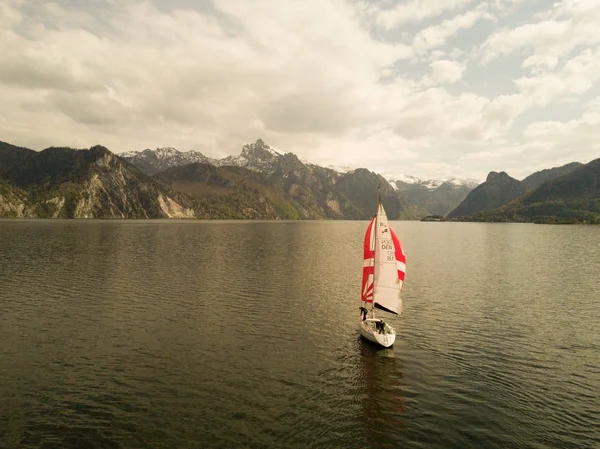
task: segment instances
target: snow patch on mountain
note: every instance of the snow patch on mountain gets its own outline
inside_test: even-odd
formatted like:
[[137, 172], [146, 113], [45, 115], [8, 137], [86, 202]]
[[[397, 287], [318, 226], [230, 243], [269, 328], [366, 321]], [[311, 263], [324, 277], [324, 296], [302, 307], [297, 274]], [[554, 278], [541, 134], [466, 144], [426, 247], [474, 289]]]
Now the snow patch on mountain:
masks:
[[298, 156], [300, 157], [297, 158], [305, 165], [310, 166], [316, 166], [318, 165], [309, 160], [303, 157]]
[[[221, 159], [209, 158], [200, 152], [191, 150], [183, 152], [171, 147], [158, 148], [154, 150], [132, 151], [121, 153], [120, 156], [139, 166], [150, 167], [154, 168], [153, 172], [163, 171], [169, 168], [198, 162], [211, 164], [217, 166], [237, 166], [264, 173], [271, 176], [281, 164], [283, 160], [291, 155], [268, 145], [263, 140], [259, 139], [255, 142], [244, 145], [239, 155], [231, 155]], [[453, 176], [432, 179], [404, 174], [383, 174], [383, 177], [389, 182], [394, 189], [398, 190], [397, 181], [401, 187], [405, 184], [404, 188], [415, 187], [425, 188], [432, 191], [445, 183], [457, 187], [468, 187], [473, 189], [480, 184], [478, 180]], [[321, 167], [332, 170], [342, 175], [352, 172], [356, 169], [347, 166], [330, 164], [326, 166], [322, 166], [300, 156], [299, 161], [311, 170]]]
[[392, 186], [394, 189], [398, 190], [397, 182], [417, 186], [421, 186], [430, 190], [434, 190], [443, 184], [449, 184], [458, 187], [468, 187], [473, 189], [479, 185], [480, 181], [474, 179], [457, 177], [451, 177], [432, 179], [428, 179], [410, 175], [402, 174], [397, 175], [388, 175], [384, 176]]
[[138, 151], [128, 151], [126, 152], [122, 152], [117, 155], [123, 158], [132, 158], [136, 156], [141, 153]]
[[265, 148], [274, 155], [279, 156], [286, 154], [286, 153], [279, 150], [275, 148], [268, 145], [264, 145], [268, 148]]
[[473, 189], [483, 182], [472, 178], [467, 178], [451, 177], [453, 178], [449, 178], [444, 182], [457, 186], [463, 186], [468, 187]]
[[183, 152], [171, 147], [162, 147], [154, 150], [148, 149], [141, 151], [132, 151], [121, 153], [119, 156], [126, 159], [135, 165], [145, 167], [152, 167], [152, 172], [159, 172], [173, 167], [185, 165], [193, 163], [203, 163], [214, 164], [215, 160], [206, 156], [200, 152], [192, 150]]
[[215, 165], [222, 166], [237, 166], [246, 168], [250, 170], [262, 172], [271, 175], [275, 170], [277, 162], [285, 154], [265, 144], [260, 138], [256, 142], [244, 145], [240, 154], [236, 156], [228, 156], [215, 162]]

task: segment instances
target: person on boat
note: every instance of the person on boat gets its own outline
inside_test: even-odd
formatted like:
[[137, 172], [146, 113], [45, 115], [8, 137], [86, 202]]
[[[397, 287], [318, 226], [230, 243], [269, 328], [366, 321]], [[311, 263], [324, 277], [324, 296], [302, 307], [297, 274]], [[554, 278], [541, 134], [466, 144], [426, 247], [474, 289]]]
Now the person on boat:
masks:
[[365, 321], [367, 317], [367, 313], [368, 313], [366, 308], [362, 307], [360, 307], [362, 321]]

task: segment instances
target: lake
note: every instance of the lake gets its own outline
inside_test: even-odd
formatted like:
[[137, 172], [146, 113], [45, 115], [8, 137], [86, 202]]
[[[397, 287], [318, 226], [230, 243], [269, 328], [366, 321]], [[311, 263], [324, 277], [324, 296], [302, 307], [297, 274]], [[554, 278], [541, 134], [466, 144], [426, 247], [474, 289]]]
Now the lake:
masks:
[[386, 316], [398, 333], [393, 349], [380, 350], [360, 339], [358, 329], [363, 238], [367, 221], [248, 222], [243, 221], [103, 221], [0, 220], [0, 448], [179, 448], [188, 447], [209, 448], [397, 448], [600, 448], [600, 227], [505, 224], [391, 222], [408, 254], [403, 316]]

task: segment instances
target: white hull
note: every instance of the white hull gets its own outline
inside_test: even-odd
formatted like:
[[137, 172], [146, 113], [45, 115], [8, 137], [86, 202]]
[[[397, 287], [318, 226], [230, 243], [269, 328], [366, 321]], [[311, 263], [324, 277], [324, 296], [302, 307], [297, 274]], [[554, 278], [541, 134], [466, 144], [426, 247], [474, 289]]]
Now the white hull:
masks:
[[[379, 319], [368, 318], [365, 320], [360, 322], [360, 331], [362, 336], [369, 341], [387, 348], [393, 345], [396, 337], [394, 329], [386, 323]], [[383, 330], [377, 329], [376, 322], [381, 322], [385, 325]]]

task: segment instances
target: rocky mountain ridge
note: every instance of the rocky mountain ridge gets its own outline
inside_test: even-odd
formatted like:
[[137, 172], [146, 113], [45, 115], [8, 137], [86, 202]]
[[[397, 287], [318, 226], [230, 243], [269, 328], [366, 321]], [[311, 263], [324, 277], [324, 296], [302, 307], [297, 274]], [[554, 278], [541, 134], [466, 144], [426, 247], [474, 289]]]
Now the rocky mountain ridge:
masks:
[[218, 160], [207, 157], [200, 152], [191, 150], [192, 151], [182, 152], [170, 147], [165, 147], [154, 150], [146, 149], [140, 152], [132, 151], [119, 154], [120, 156], [139, 168], [148, 175], [153, 175], [162, 171], [175, 167], [193, 163], [205, 163], [216, 164]]
[[[362, 217], [365, 213], [354, 211], [348, 198], [349, 191], [342, 195], [333, 185], [342, 179], [342, 187], [351, 180], [365, 175], [364, 169], [353, 169], [346, 167], [323, 167], [301, 158], [292, 153], [284, 153], [269, 146], [259, 138], [256, 142], [244, 145], [239, 155], [216, 159], [208, 158], [199, 152], [180, 152], [171, 148], [122, 153], [122, 156], [142, 170], [151, 175], [161, 172], [166, 167], [182, 166], [191, 162], [207, 163], [217, 167], [234, 166], [262, 173], [273, 183], [280, 183], [287, 193], [297, 200], [302, 211], [301, 216], [314, 216], [314, 210], [321, 210], [326, 218], [343, 217], [351, 218]], [[417, 219], [432, 213], [446, 214], [460, 203], [478, 182], [473, 180], [450, 177], [443, 180], [430, 180], [402, 175], [395, 177], [381, 177], [380, 181], [396, 190], [397, 194], [389, 193], [394, 211], [397, 203], [401, 204], [397, 218], [408, 219]], [[325, 199], [319, 198], [328, 192]]]
[[537, 187], [518, 198], [498, 208], [482, 211], [466, 216], [458, 217], [463, 221], [520, 222], [549, 223], [585, 223], [600, 224], [600, 159], [596, 159], [584, 165], [580, 164], [571, 165], [565, 170], [563, 165], [558, 172], [566, 173], [543, 182]]
[[[50, 148], [37, 152], [2, 143], [0, 147], [0, 216], [9, 217], [66, 218], [240, 218], [319, 219], [326, 218], [359, 219], [369, 218], [375, 211], [375, 191], [380, 183], [389, 216], [393, 219], [398, 217], [401, 205], [392, 188], [385, 179], [367, 170], [358, 170], [344, 175], [319, 167], [307, 167], [292, 153], [274, 154], [264, 149], [261, 143], [244, 147], [241, 157], [236, 160], [243, 166], [227, 165], [220, 166], [199, 162], [173, 167], [151, 176], [119, 156], [100, 146], [82, 150], [67, 148]], [[163, 152], [168, 156], [174, 152]]]
[[87, 150], [53, 147], [37, 152], [0, 143], [0, 216], [39, 218], [194, 218], [195, 214], [187, 198], [172, 192], [102, 146], [95, 146]]
[[[574, 214], [578, 219], [595, 220], [596, 197], [593, 170], [589, 173], [589, 164], [573, 163], [534, 173], [520, 182], [504, 172], [490, 172], [485, 182], [472, 191], [460, 180], [449, 179], [439, 185], [413, 177], [413, 183], [397, 180], [393, 186], [382, 176], [365, 169], [342, 171], [309, 163], [292, 153], [281, 153], [259, 140], [243, 147], [239, 155], [216, 160], [195, 152], [182, 153], [172, 148], [129, 153], [122, 157], [101, 146], [83, 150], [51, 147], [39, 152], [0, 142], [0, 217], [81, 218], [141, 218], [368, 219], [374, 215], [374, 195], [379, 185], [390, 219], [420, 219], [427, 216], [445, 216], [449, 203], [462, 201], [449, 215], [448, 219], [492, 221], [496, 219], [529, 220], [540, 216], [522, 210], [542, 210], [547, 221], [551, 210], [568, 217]], [[549, 187], [559, 192], [556, 200], [547, 194], [534, 204], [531, 199]]]
[[486, 181], [478, 186], [468, 194], [464, 200], [453, 210], [447, 214], [448, 218], [455, 218], [473, 215], [478, 213], [496, 209], [501, 207], [537, 188], [546, 182], [553, 180], [570, 173], [583, 166], [578, 161], [561, 166], [536, 172], [532, 174], [520, 181], [510, 176], [505, 172], [490, 172], [487, 177]]

